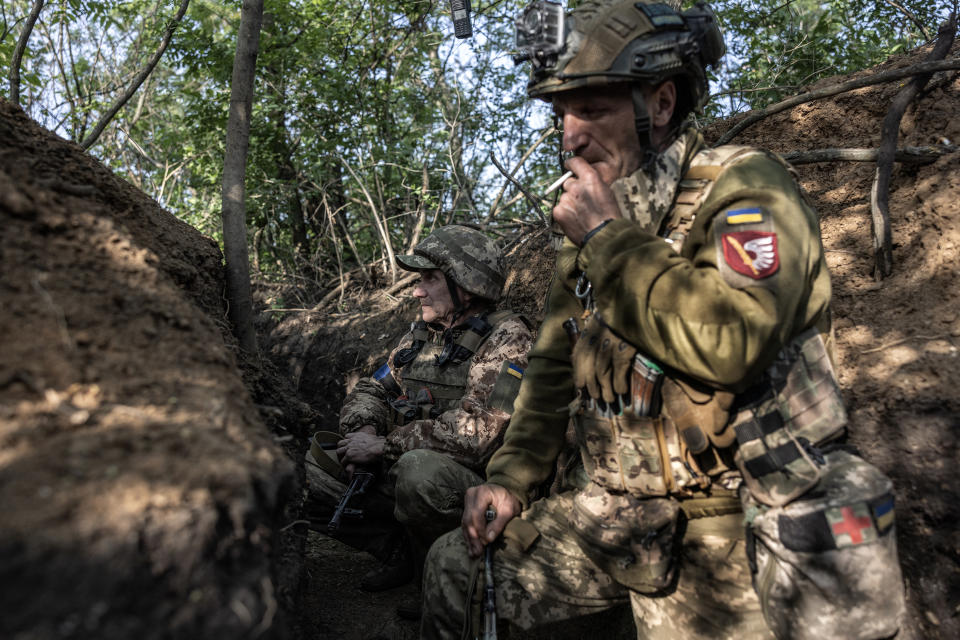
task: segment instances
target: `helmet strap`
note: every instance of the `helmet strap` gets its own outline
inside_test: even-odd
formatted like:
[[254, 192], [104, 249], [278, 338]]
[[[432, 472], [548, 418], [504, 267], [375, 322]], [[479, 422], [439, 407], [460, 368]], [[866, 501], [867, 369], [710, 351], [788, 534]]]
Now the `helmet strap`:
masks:
[[641, 168], [652, 176], [654, 170], [654, 166], [658, 153], [654, 148], [651, 138], [651, 123], [642, 86], [638, 84], [633, 84], [631, 90], [635, 119], [635, 126], [642, 154]]
[[469, 305], [464, 303], [461, 300], [458, 291], [458, 287], [455, 281], [448, 274], [444, 273], [445, 279], [451, 300], [453, 303], [454, 308], [451, 314], [451, 326], [455, 325], [457, 320], [467, 309]]
[[[562, 128], [562, 122], [559, 116], [554, 111], [553, 118], [553, 126], [556, 132], [560, 132], [557, 151], [558, 155], [558, 162], [561, 173], [566, 171], [564, 160]], [[558, 190], [558, 196], [561, 190]]]

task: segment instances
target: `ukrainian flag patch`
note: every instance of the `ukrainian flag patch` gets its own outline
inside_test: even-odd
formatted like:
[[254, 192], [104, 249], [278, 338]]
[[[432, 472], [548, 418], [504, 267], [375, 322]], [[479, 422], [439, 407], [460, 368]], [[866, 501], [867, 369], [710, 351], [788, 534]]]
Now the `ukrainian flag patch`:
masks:
[[747, 208], [732, 210], [726, 212], [726, 222], [730, 225], [758, 223], [763, 222], [764, 218], [763, 211], [758, 207]]
[[523, 370], [512, 363], [507, 363], [506, 373], [515, 377], [515, 378], [522, 379], [523, 375]]
[[894, 505], [894, 500], [891, 495], [877, 504], [872, 505], [877, 528], [881, 535], [885, 533], [891, 528], [894, 523], [895, 516]]

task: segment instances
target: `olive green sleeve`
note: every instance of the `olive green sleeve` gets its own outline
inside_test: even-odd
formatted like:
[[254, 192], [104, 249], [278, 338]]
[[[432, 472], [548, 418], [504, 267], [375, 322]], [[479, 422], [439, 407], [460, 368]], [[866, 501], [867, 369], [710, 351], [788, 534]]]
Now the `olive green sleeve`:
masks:
[[[628, 220], [614, 220], [592, 238], [577, 258], [579, 268], [585, 271], [592, 285], [598, 313], [617, 333], [666, 366], [715, 386], [739, 390], [764, 369], [793, 335], [814, 324], [826, 311], [830, 294], [829, 278], [823, 257], [816, 214], [807, 206], [787, 169], [765, 154], [757, 153], [746, 157], [721, 173], [699, 212], [680, 255], [662, 239], [644, 231]], [[776, 234], [779, 267], [774, 274], [761, 279], [731, 278], [720, 245], [726, 212], [736, 209], [760, 209]]]
[[[562, 327], [562, 322], [571, 316], [579, 318], [582, 310], [578, 302], [559, 278], [555, 278], [548, 298], [546, 315], [535, 344], [529, 355], [529, 360], [502, 447], [494, 454], [486, 469], [487, 481], [505, 487], [520, 500], [524, 508], [529, 506], [533, 491], [547, 479], [554, 468], [557, 456], [562, 447], [569, 417], [568, 405], [574, 398], [569, 352], [569, 341]], [[567, 263], [572, 263], [572, 256], [562, 250], [561, 255], [567, 254]]]

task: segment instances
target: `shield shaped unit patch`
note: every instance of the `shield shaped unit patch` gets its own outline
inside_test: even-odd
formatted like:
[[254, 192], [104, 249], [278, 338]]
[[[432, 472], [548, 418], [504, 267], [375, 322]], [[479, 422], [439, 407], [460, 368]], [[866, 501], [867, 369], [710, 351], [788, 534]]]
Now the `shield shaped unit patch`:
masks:
[[777, 246], [777, 237], [775, 232], [759, 231], [736, 231], [722, 234], [723, 257], [726, 263], [736, 272], [754, 279], [763, 279], [775, 273], [779, 267], [779, 256]]

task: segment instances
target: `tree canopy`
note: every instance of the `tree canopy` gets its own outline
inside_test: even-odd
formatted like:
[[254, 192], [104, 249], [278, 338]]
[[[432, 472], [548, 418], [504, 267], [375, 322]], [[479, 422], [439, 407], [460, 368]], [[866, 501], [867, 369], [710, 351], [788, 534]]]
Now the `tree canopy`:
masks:
[[[526, 67], [512, 64], [513, 20], [525, 3], [518, 0], [482, 0], [473, 3], [473, 39], [455, 40], [448, 4], [421, 0], [266, 0], [255, 85], [247, 175], [247, 226], [255, 273], [296, 279], [317, 293], [350, 275], [367, 280], [393, 277], [392, 255], [409, 250], [431, 228], [454, 221], [477, 223], [496, 234], [518, 225], [539, 224], [546, 208], [535, 206], [494, 165], [493, 160], [536, 193], [559, 174], [556, 138], [547, 106], [525, 98]], [[0, 14], [0, 68], [9, 69], [31, 12], [41, 7], [20, 64], [20, 103], [32, 117], [64, 137], [81, 143], [152, 58], [169, 30], [169, 45], [141, 86], [109, 122], [89, 150], [168, 209], [204, 232], [219, 238], [220, 195], [231, 76], [240, 12], [239, 2], [191, 0], [182, 20], [175, 19], [184, 0], [7, 0]], [[716, 0], [713, 5], [725, 34], [728, 54], [712, 78], [713, 101], [700, 120], [717, 118], [776, 102], [826, 77], [861, 69], [934, 37], [947, 2], [840, 0]]]

